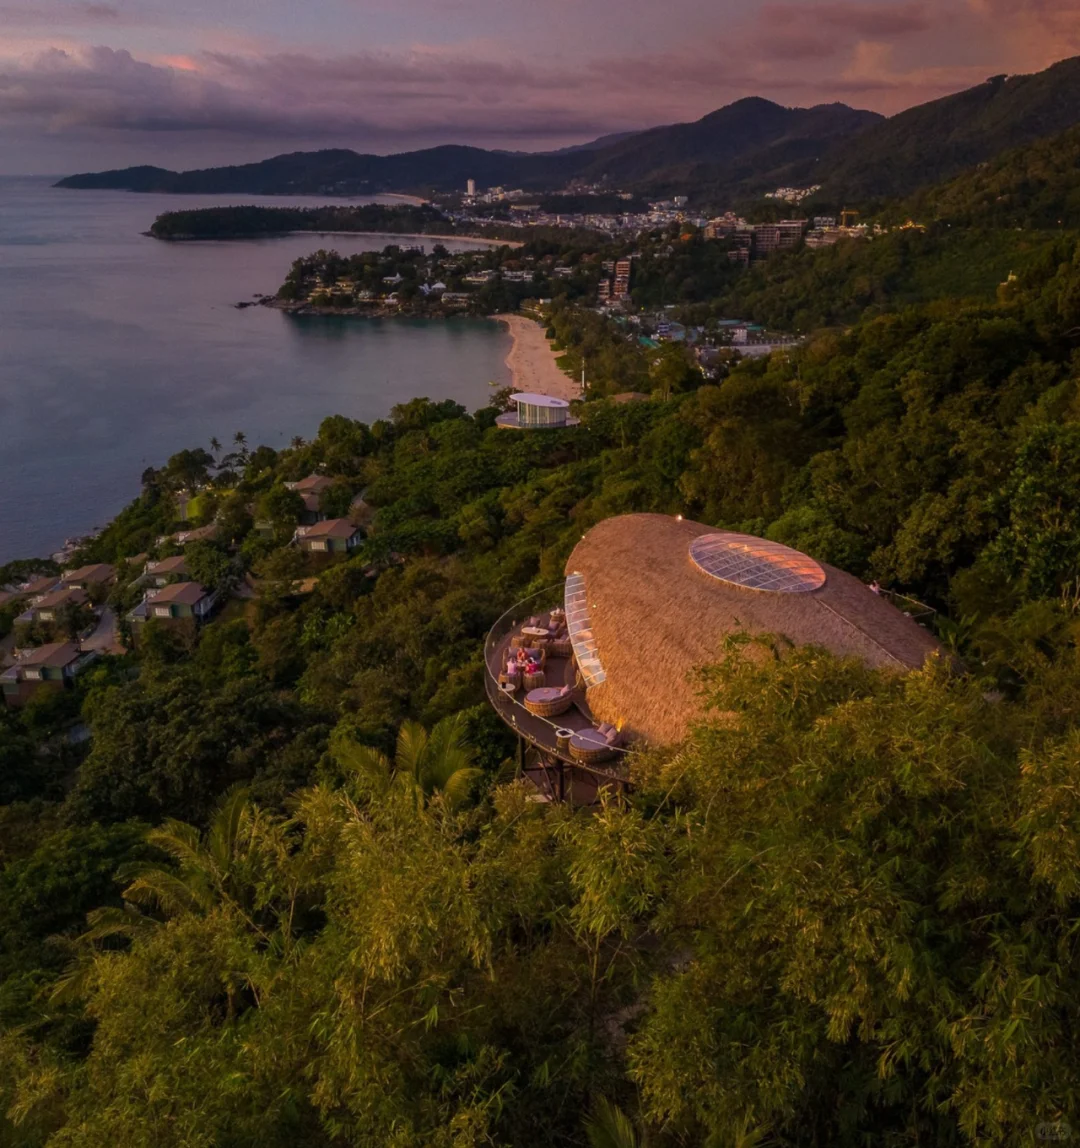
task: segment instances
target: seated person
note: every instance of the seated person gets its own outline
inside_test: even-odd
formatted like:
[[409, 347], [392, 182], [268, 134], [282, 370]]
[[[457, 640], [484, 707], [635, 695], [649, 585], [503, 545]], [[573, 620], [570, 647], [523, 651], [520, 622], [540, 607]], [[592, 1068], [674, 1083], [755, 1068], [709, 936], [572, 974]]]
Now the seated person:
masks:
[[512, 678], [517, 676], [520, 668], [517, 660], [512, 658], [508, 660], [506, 671], [507, 675]]
[[519, 647], [516, 655], [517, 661], [520, 665], [524, 665], [528, 661], [528, 656], [524, 647]]

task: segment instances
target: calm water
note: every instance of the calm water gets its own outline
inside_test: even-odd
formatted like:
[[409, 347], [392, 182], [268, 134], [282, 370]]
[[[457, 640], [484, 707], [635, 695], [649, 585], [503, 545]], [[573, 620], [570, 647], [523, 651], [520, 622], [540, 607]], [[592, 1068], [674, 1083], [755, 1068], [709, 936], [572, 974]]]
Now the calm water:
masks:
[[293, 259], [325, 245], [345, 253], [383, 247], [390, 240], [379, 236], [294, 236], [238, 243], [165, 244], [142, 236], [157, 213], [174, 208], [231, 203], [319, 203], [315, 199], [173, 196], [51, 189], [46, 180], [0, 179], [0, 561], [54, 551], [64, 539], [102, 525], [138, 492], [140, 473], [178, 450], [244, 431], [250, 444], [284, 445], [295, 435], [311, 436], [324, 416], [339, 413], [368, 421], [386, 415], [393, 404], [419, 395], [454, 399], [473, 409], [485, 404], [489, 381], [510, 382], [504, 359], [511, 343], [504, 327], [492, 322], [292, 318], [259, 306], [237, 311], [232, 304], [277, 289]]

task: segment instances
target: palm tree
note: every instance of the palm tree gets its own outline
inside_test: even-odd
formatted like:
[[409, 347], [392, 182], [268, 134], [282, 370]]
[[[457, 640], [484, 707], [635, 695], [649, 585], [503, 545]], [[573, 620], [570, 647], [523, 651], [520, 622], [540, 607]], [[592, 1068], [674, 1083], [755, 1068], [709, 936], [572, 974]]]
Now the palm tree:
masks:
[[342, 735], [334, 738], [333, 753], [339, 764], [362, 779], [376, 792], [385, 792], [394, 784], [414, 789], [418, 806], [438, 792], [453, 809], [467, 800], [482, 771], [475, 767], [475, 752], [464, 740], [464, 723], [460, 714], [440, 721], [429, 733], [417, 722], [407, 721], [400, 727], [393, 761], [373, 747], [361, 745]]
[[74, 999], [82, 995], [92, 966], [91, 943], [122, 936], [134, 938], [160, 926], [162, 920], [192, 914], [203, 918], [218, 910], [230, 913], [263, 943], [268, 945], [276, 933], [287, 952], [292, 939], [290, 926], [297, 890], [291, 889], [291, 902], [276, 912], [278, 927], [268, 922], [259, 893], [282, 850], [282, 827], [261, 814], [242, 787], [235, 787], [222, 798], [205, 836], [191, 824], [170, 819], [146, 833], [146, 842], [170, 856], [175, 864], [139, 862], [121, 867], [118, 877], [129, 882], [123, 893], [125, 908], [102, 908], [87, 914], [88, 930], [79, 937], [84, 952], [58, 981], [52, 997], [57, 1000]]
[[216, 436], [210, 438], [210, 446], [212, 453], [216, 455], [220, 453], [222, 446], [220, 442]]
[[601, 1096], [596, 1102], [593, 1112], [586, 1118], [585, 1127], [589, 1148], [646, 1148], [647, 1140], [639, 1136], [631, 1120], [622, 1109], [605, 1098]]
[[151, 911], [167, 918], [188, 914], [206, 916], [221, 906], [237, 911], [258, 934], [264, 932], [252, 917], [252, 888], [260, 879], [263, 838], [273, 836], [274, 827], [251, 802], [245, 788], [233, 787], [220, 802], [205, 836], [194, 825], [171, 819], [146, 834], [146, 842], [171, 857], [174, 865], [140, 861], [120, 868], [118, 877], [129, 882], [123, 893], [126, 909], [100, 909], [88, 914], [89, 929], [84, 939], [98, 940], [111, 935], [130, 934], [148, 924], [157, 924]]
[[294, 449], [299, 449], [305, 445], [305, 439], [301, 436], [297, 435], [291, 439], [290, 446]]

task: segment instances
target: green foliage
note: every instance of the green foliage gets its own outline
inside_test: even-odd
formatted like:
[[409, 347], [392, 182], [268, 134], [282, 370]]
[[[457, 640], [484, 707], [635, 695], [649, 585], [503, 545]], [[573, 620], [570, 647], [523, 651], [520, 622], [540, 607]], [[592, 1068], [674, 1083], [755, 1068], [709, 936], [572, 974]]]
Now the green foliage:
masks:
[[[238, 447], [228, 487], [211, 475], [231, 525], [184, 552], [201, 579], [221, 586], [250, 559], [255, 587], [194, 636], [146, 627], [136, 656], [101, 662], [72, 690], [0, 714], [0, 1144], [134, 1148], [228, 1144], [474, 1148], [646, 1143], [660, 1146], [1029, 1143], [1035, 1126], [1070, 1119], [1080, 1087], [1072, 1040], [1080, 892], [1078, 575], [1080, 415], [1073, 328], [1080, 325], [1080, 255], [1067, 235], [1041, 248], [993, 298], [897, 308], [697, 387], [678, 348], [648, 353], [616, 323], [556, 306], [550, 321], [571, 358], [585, 351], [594, 392], [650, 390], [649, 365], [671, 381], [645, 402], [586, 401], [573, 431], [511, 436], [454, 404], [415, 399], [371, 427], [338, 417], [280, 452]], [[636, 752], [631, 796], [582, 813], [538, 803], [514, 776], [515, 740], [483, 699], [483, 638], [504, 608], [559, 580], [576, 541], [600, 518], [637, 511], [678, 514], [775, 538], [947, 610], [937, 629], [963, 662], [899, 677], [775, 640], [733, 639], [699, 679], [711, 711], [682, 745]], [[366, 538], [360, 552], [321, 568], [294, 547], [254, 538], [244, 507], [275, 514], [284, 542], [300, 511], [285, 482], [328, 473], [342, 497], [364, 489]], [[98, 559], [172, 528], [165, 480], [154, 471], [141, 497], [87, 548]]]

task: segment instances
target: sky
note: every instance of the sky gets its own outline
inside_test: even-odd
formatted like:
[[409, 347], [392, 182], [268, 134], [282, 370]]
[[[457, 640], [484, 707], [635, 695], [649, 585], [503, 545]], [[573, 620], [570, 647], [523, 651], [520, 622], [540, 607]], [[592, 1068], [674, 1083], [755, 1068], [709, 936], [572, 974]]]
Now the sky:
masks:
[[993, 74], [1037, 71], [1080, 50], [1080, 0], [627, 0], [0, 0], [0, 174], [57, 174], [149, 163], [178, 169], [257, 160], [280, 152], [341, 146], [382, 154], [452, 142], [521, 150], [548, 150], [615, 132], [695, 119], [742, 96], [759, 95], [793, 107], [837, 101], [889, 114], [981, 82]]

